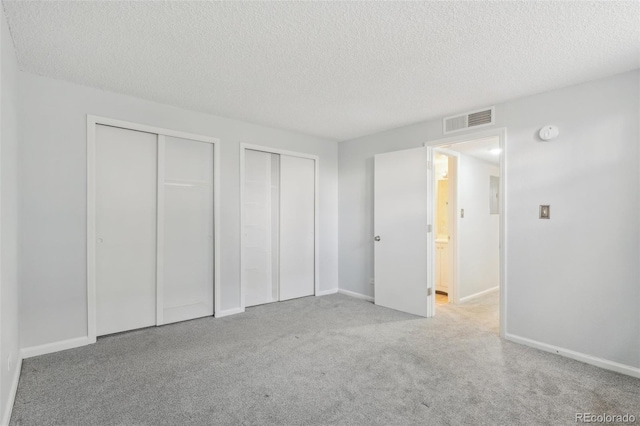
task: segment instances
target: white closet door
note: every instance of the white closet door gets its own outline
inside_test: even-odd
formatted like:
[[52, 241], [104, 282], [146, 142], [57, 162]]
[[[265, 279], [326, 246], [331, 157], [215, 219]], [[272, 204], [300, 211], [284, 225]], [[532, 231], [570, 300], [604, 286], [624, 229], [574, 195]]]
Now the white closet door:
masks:
[[160, 146], [160, 160], [164, 165], [164, 181], [159, 193], [161, 199], [159, 214], [161, 229], [159, 233], [159, 257], [162, 261], [159, 270], [162, 299], [160, 302], [163, 310], [162, 323], [169, 323], [213, 315], [214, 255], [213, 214], [213, 144], [171, 137], [164, 137], [164, 146]]
[[244, 290], [245, 306], [252, 306], [277, 301], [278, 297], [277, 257], [278, 251], [278, 219], [279, 155], [253, 150], [246, 150], [244, 162], [243, 209], [242, 285]]
[[280, 164], [280, 300], [286, 300], [305, 296], [314, 295], [315, 289], [315, 161], [311, 159], [281, 155]]
[[96, 125], [96, 304], [97, 336], [155, 325], [156, 321], [156, 231], [157, 135], [101, 125]]

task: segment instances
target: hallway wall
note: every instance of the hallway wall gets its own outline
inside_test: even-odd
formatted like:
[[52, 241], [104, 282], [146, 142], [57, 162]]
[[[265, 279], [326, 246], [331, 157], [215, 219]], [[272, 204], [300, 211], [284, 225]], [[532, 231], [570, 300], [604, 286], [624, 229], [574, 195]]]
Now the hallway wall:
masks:
[[[458, 237], [459, 245], [459, 299], [469, 297], [486, 290], [499, 286], [499, 240], [500, 236], [499, 223], [499, 215], [489, 213], [489, 176], [500, 176], [499, 167], [485, 162], [468, 155], [461, 154], [458, 170], [459, 209], [464, 209], [465, 213], [464, 218], [459, 219]], [[456, 212], [458, 218], [461, 212]]]

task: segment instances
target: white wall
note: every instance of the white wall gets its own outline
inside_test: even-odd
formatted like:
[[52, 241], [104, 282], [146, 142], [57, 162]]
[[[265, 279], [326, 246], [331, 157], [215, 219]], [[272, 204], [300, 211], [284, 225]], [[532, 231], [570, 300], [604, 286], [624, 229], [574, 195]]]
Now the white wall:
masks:
[[86, 113], [221, 138], [221, 303], [222, 311], [240, 307], [240, 295], [239, 146], [241, 142], [268, 146], [318, 155], [320, 162], [320, 291], [338, 288], [337, 222], [337, 142], [295, 133], [213, 116], [20, 72], [20, 88], [21, 252], [20, 268], [21, 276], [20, 308], [21, 340], [22, 348], [87, 336], [86, 283]]
[[[640, 295], [638, 214], [640, 210], [639, 161], [639, 75], [638, 71], [512, 102], [499, 109], [508, 129], [507, 171], [508, 321], [509, 333], [640, 368], [640, 312], [638, 302]], [[560, 137], [551, 143], [538, 142], [535, 135], [543, 123], [559, 125]], [[551, 204], [551, 220], [538, 220], [539, 204]]]
[[[496, 127], [507, 127], [506, 178], [507, 276], [507, 333], [640, 368], [640, 311], [637, 307], [640, 299], [639, 248], [640, 167], [639, 138], [639, 71], [631, 72], [502, 104], [496, 105]], [[340, 288], [372, 296], [374, 291], [368, 283], [373, 273], [372, 255], [373, 203], [373, 154], [415, 147], [442, 137], [442, 121], [438, 119], [380, 133], [339, 144]], [[560, 138], [550, 142], [541, 142], [535, 134], [546, 124], [554, 124], [560, 127]], [[551, 204], [551, 220], [538, 220], [539, 204]]]
[[[19, 341], [18, 332], [18, 193], [17, 159], [18, 143], [17, 108], [18, 70], [12, 39], [8, 29], [2, 7], [0, 7], [0, 75], [0, 127], [0, 268], [0, 325], [1, 329], [0, 348], [0, 423], [9, 414], [11, 393], [14, 388], [14, 378], [17, 373]], [[8, 367], [9, 356], [13, 360]]]
[[490, 214], [489, 199], [489, 176], [500, 176], [499, 166], [493, 165], [464, 154], [460, 154], [458, 171], [459, 209], [464, 209], [465, 213], [464, 218], [458, 218], [459, 266], [459, 298], [467, 297], [499, 285], [499, 214]]

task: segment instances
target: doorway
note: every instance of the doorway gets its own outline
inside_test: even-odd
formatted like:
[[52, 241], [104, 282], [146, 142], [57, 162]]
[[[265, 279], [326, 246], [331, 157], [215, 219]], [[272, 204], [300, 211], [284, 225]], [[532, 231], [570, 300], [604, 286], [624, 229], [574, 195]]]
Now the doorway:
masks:
[[[447, 302], [459, 303], [486, 290], [475, 286], [460, 288], [460, 250], [467, 250], [457, 242], [461, 219], [477, 219], [480, 210], [456, 205], [460, 178], [454, 185], [453, 180], [458, 177], [457, 168], [463, 153], [459, 152], [464, 142], [492, 138], [502, 151], [497, 165], [499, 184], [488, 175], [477, 182], [483, 188], [472, 191], [473, 195], [483, 197], [483, 216], [489, 216], [491, 196], [498, 200], [492, 205], [499, 212], [491, 218], [499, 230], [497, 239], [498, 251], [497, 279], [499, 290], [499, 323], [500, 335], [504, 337], [506, 320], [505, 299], [507, 284], [505, 280], [505, 215], [505, 151], [506, 129], [502, 128], [431, 141], [423, 147], [379, 154], [374, 157], [374, 233], [371, 238], [374, 249], [374, 287], [376, 304], [417, 315], [428, 317], [436, 315], [436, 272], [437, 242], [443, 243], [446, 239], [447, 245], [439, 259], [449, 273], [445, 278], [447, 282]], [[447, 233], [437, 236], [437, 180], [434, 156], [439, 154], [447, 157], [447, 184], [441, 184], [441, 195], [446, 190], [449, 204], [446, 213], [441, 212], [440, 217], [448, 216]]]
[[[505, 334], [507, 317], [505, 306], [506, 289], [505, 258], [505, 214], [506, 209], [505, 190], [505, 165], [506, 129], [497, 129], [456, 137], [451, 137], [431, 142], [427, 148], [434, 159], [434, 166], [430, 171], [434, 185], [429, 209], [434, 221], [437, 217], [437, 180], [435, 160], [439, 154], [447, 156], [447, 176], [449, 181], [448, 247], [442, 249], [441, 270], [448, 272], [447, 304], [473, 304], [484, 303], [497, 304], [498, 327], [501, 337]], [[427, 263], [434, 268], [434, 293], [438, 263], [436, 246], [444, 240], [433, 232], [429, 238], [433, 240], [434, 250]], [[438, 310], [435, 296], [431, 301], [434, 315]], [[445, 308], [446, 304], [439, 307]]]
[[498, 292], [500, 284], [500, 162], [501, 156], [500, 139], [497, 135], [441, 146], [434, 149], [434, 181], [435, 259], [435, 276], [436, 308], [454, 304], [465, 306], [481, 304], [485, 312], [498, 312]]
[[458, 157], [457, 153], [438, 148], [433, 154], [434, 190], [433, 210], [435, 241], [435, 283], [434, 281], [436, 305], [442, 305], [455, 302], [454, 273], [455, 249], [457, 242], [456, 238], [457, 224], [455, 220], [455, 213], [457, 202], [457, 173]]

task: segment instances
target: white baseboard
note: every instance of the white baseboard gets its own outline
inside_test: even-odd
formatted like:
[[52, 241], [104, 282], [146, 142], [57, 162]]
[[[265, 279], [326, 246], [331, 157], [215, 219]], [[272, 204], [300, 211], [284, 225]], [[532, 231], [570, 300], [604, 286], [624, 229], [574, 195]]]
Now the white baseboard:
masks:
[[97, 342], [95, 338], [90, 338], [87, 336], [80, 337], [42, 345], [23, 348], [20, 351], [20, 355], [22, 359], [33, 357], [46, 354], [65, 350], [83, 346]]
[[338, 289], [338, 293], [339, 293], [356, 298], [368, 301], [373, 303], [374, 301], [374, 297], [369, 296], [359, 293], [347, 290], [342, 289]]
[[245, 308], [241, 307], [237, 307], [239, 308], [235, 308], [226, 310], [220, 310], [222, 311], [216, 313], [215, 316], [217, 318], [221, 318], [223, 317], [245, 312]]
[[490, 288], [463, 298], [460, 298], [459, 302], [462, 303], [479, 297], [492, 292], [499, 290], [499, 286], [495, 286], [497, 287]]
[[334, 288], [334, 289], [320, 291], [316, 293], [316, 296], [322, 296], [332, 294], [334, 294], [338, 292], [338, 288]]
[[556, 354], [579, 361], [605, 369], [638, 378], [640, 378], [640, 368], [630, 366], [601, 358], [570, 350], [515, 335], [507, 333], [505, 336], [506, 340], [521, 344], [548, 352]]
[[1, 426], [8, 426], [11, 418], [12, 411], [14, 404], [20, 376], [22, 363], [22, 359], [18, 358], [16, 367], [11, 385], [4, 412], [4, 415], [1, 422]]

